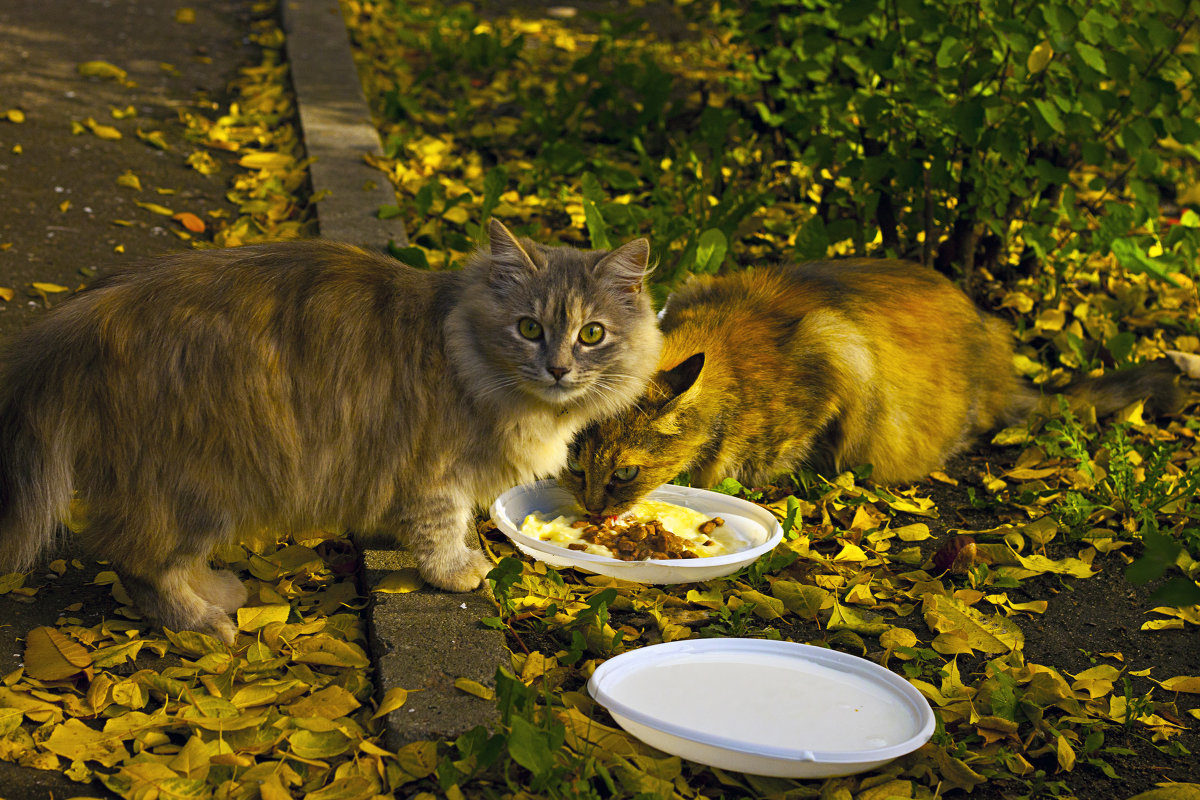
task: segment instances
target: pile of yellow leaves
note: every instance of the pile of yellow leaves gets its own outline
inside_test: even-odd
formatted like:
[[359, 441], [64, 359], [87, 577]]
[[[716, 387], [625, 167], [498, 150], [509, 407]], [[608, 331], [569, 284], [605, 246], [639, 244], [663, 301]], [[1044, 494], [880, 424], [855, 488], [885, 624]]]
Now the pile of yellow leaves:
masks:
[[[371, 692], [358, 594], [344, 542], [319, 531], [282, 546], [268, 545], [260, 552], [236, 546], [223, 552], [228, 564], [245, 576], [253, 600], [237, 614], [239, 637], [234, 649], [200, 633], [163, 631], [141, 620], [113, 572], [99, 572], [93, 583], [110, 585], [118, 615], [86, 628], [69, 608], [55, 627], [34, 628], [25, 639], [24, 667], [0, 679], [0, 757], [28, 766], [60, 771], [80, 782], [96, 779], [121, 796], [279, 798], [301, 795], [311, 798], [370, 797], [388, 792], [386, 757], [397, 759], [374, 743]], [[4, 576], [0, 590], [33, 595], [21, 576]], [[83, 565], [57, 562], [51, 568], [63, 572]]]

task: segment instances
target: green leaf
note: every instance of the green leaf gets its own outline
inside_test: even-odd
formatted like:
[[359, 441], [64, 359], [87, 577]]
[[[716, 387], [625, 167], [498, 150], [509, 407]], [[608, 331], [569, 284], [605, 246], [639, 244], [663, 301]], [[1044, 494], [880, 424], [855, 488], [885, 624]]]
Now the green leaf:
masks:
[[1131, 331], [1124, 331], [1115, 335], [1106, 341], [1105, 346], [1113, 358], [1115, 363], [1119, 365], [1124, 364], [1128, 362], [1137, 338]]
[[499, 202], [500, 197], [507, 185], [508, 179], [507, 171], [500, 165], [488, 171], [484, 181], [484, 189], [479, 218], [481, 223], [486, 222]]
[[704, 231], [698, 239], [694, 270], [699, 273], [713, 273], [717, 272], [724, 260], [728, 245], [726, 238], [723, 232], [718, 229], [711, 228]]
[[935, 60], [938, 67], [944, 69], [951, 67], [956, 65], [965, 50], [957, 39], [953, 37], [946, 37], [942, 41], [937, 52]]
[[1108, 68], [1103, 53], [1097, 48], [1083, 42], [1077, 42], [1075, 46], [1076, 53], [1088, 66], [1104, 75], [1108, 75]]
[[1167, 272], [1168, 266], [1161, 260], [1150, 256], [1132, 239], [1120, 238], [1113, 241], [1111, 245], [1111, 251], [1122, 267], [1132, 272], [1148, 274], [1176, 288], [1181, 285]]
[[595, 249], [611, 249], [611, 244], [608, 233], [607, 226], [599, 209], [599, 204], [604, 200], [604, 193], [595, 175], [588, 171], [581, 177], [582, 201], [586, 225], [588, 229], [591, 245]]
[[814, 216], [803, 225], [797, 234], [794, 247], [796, 260], [805, 261], [824, 259], [827, 255], [831, 242], [823, 219], [818, 216]]
[[1043, 99], [1038, 98], [1032, 100], [1042, 118], [1053, 130], [1059, 133], [1065, 133], [1065, 126], [1057, 108], [1053, 103]]
[[719, 483], [710, 489], [723, 494], [736, 496], [745, 488], [736, 479], [730, 478], [725, 478]]
[[513, 760], [536, 775], [544, 775], [553, 768], [555, 759], [551, 749], [550, 740], [547, 734], [522, 717], [514, 717], [511, 722], [511, 729], [507, 743], [508, 751]]
[[1148, 601], [1153, 604], [1177, 607], [1185, 607], [1200, 604], [1200, 587], [1192, 580], [1182, 577], [1173, 577], [1153, 592]]
[[390, 255], [400, 261], [411, 266], [422, 269], [429, 269], [429, 264], [427, 258], [423, 249], [417, 246], [398, 247], [394, 243], [389, 241], [388, 248]]

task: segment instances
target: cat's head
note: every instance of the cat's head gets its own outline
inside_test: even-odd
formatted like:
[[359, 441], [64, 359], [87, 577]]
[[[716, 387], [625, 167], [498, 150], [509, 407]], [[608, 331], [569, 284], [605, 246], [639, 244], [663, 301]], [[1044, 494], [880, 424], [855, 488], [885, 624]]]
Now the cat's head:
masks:
[[489, 248], [471, 258], [472, 282], [465, 291], [461, 324], [470, 341], [454, 343], [475, 374], [472, 378], [482, 394], [530, 399], [564, 410], [583, 409], [588, 420], [624, 409], [639, 396], [655, 367], [662, 340], [644, 281], [649, 269], [649, 242], [641, 237], [610, 251], [544, 246], [514, 235], [499, 221], [489, 222]]
[[578, 434], [571, 447], [566, 469], [560, 473], [558, 480], [589, 513], [608, 516], [621, 514], [655, 488], [674, 479], [693, 464], [707, 442], [710, 431], [707, 415], [700, 413], [701, 404], [699, 380], [704, 363], [704, 353], [697, 353], [671, 368], [660, 371], [651, 380], [646, 391], [634, 406], [618, 415], [597, 421]]

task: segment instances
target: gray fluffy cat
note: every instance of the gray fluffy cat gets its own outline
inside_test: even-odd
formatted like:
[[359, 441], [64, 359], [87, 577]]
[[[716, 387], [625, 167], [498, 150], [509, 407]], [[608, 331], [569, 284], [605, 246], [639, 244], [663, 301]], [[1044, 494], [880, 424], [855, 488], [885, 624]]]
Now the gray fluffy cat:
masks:
[[0, 366], [0, 572], [27, 569], [52, 539], [74, 493], [83, 501], [88, 523], [81, 535], [96, 556], [112, 561], [138, 606], [169, 628], [201, 630], [231, 641], [236, 631], [228, 616], [247, 596], [234, 575], [207, 566], [215, 545], [268, 525], [294, 531], [321, 525], [396, 536], [415, 552], [422, 577], [438, 587], [461, 592], [478, 587], [490, 564], [465, 542], [474, 510], [510, 486], [561, 470], [571, 437], [588, 422], [623, 409], [639, 396], [656, 365], [661, 339], [645, 286], [649, 244], [640, 238], [610, 252], [545, 247], [520, 239], [495, 220], [489, 226], [490, 252], [477, 252], [462, 271], [423, 272], [349, 246], [309, 241], [185, 253], [112, 274], [59, 306], [12, 340]]

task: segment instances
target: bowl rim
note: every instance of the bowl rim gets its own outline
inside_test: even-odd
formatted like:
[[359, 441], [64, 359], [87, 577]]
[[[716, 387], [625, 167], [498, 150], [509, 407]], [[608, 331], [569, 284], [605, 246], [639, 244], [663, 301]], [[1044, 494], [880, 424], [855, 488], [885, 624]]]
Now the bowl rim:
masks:
[[[730, 637], [668, 642], [649, 645], [614, 656], [597, 667], [587, 685], [589, 694], [615, 717], [620, 716], [640, 725], [685, 741], [737, 754], [793, 763], [821, 763], [835, 765], [886, 762], [914, 751], [930, 739], [936, 726], [936, 717], [928, 702], [913, 685], [897, 674], [867, 659], [830, 649], [793, 642]], [[751, 745], [737, 739], [709, 733], [665, 720], [626, 704], [610, 695], [603, 684], [640, 667], [638, 662], [676, 658], [683, 654], [721, 653], [755, 652], [789, 655], [798, 660], [840, 670], [853, 669], [862, 677], [872, 678], [906, 700], [908, 706], [918, 711], [917, 731], [904, 741], [878, 748], [861, 750], [820, 750], [764, 745]]]
[[[490, 516], [506, 536], [524, 547], [542, 552], [556, 558], [564, 558], [584, 564], [599, 563], [614, 566], [658, 565], [685, 569], [714, 568], [744, 561], [750, 563], [776, 547], [783, 539], [782, 526], [772, 513], [761, 506], [739, 498], [700, 488], [665, 484], [647, 494], [647, 498], [654, 499], [655, 494], [713, 495], [746, 511], [742, 516], [753, 522], [761, 522], [768, 535], [762, 543], [727, 554], [689, 559], [649, 559], [632, 561], [570, 549], [530, 537], [520, 532], [518, 524], [506, 513], [505, 502], [517, 493], [531, 493], [551, 489], [567, 493], [554, 479], [545, 479], [511, 488], [499, 496], [491, 506]], [[765, 517], [770, 517], [771, 525], [766, 524]]]

